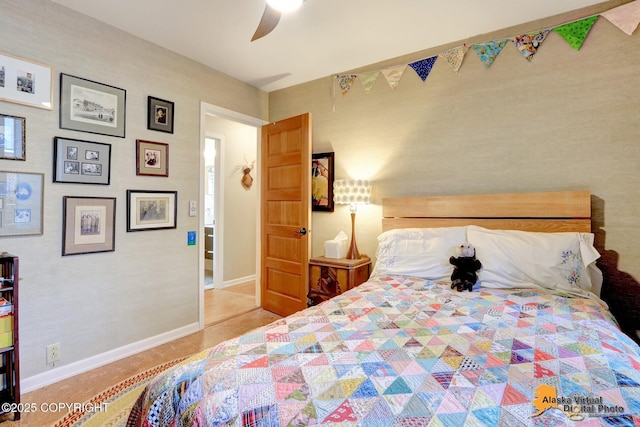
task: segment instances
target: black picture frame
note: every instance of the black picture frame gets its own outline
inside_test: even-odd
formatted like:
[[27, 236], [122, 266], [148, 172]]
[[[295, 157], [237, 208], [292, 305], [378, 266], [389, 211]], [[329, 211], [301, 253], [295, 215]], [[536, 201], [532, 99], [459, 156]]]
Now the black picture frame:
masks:
[[147, 129], [152, 130], [174, 134], [174, 102], [150, 96], [148, 96], [148, 112]]
[[62, 73], [60, 77], [60, 128], [123, 138], [125, 137], [126, 105], [126, 90], [86, 79]]
[[333, 189], [334, 177], [334, 152], [326, 152], [324, 153], [316, 153], [312, 154], [311, 176], [312, 184], [312, 211], [330, 212], [334, 211]]
[[116, 198], [63, 196], [63, 225], [62, 256], [115, 251], [115, 245]]
[[110, 185], [111, 146], [110, 144], [60, 137], [54, 137], [54, 153], [53, 182], [64, 183], [92, 184], [105, 185]]
[[175, 229], [177, 226], [177, 191], [137, 190], [127, 190], [127, 232], [142, 231], [164, 229]]

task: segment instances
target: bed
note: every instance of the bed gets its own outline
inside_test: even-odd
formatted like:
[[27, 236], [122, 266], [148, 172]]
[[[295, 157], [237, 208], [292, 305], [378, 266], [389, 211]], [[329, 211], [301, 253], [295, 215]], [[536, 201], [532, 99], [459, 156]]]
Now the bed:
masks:
[[[640, 426], [640, 346], [621, 332], [605, 303], [598, 298], [602, 281], [591, 231], [590, 193], [580, 192], [393, 198], [383, 199], [383, 223], [373, 273], [367, 282], [332, 299], [225, 342], [193, 356], [158, 377], [143, 391], [128, 419], [129, 426], [225, 425], [236, 426], [295, 426], [318, 425], [363, 426]], [[462, 240], [472, 243], [483, 266], [472, 292], [451, 290], [449, 257]]]

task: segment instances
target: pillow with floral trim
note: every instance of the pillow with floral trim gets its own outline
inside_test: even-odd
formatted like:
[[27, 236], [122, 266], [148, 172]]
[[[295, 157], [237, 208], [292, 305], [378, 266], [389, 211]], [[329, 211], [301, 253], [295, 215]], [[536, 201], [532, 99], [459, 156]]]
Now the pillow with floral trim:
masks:
[[436, 228], [419, 228], [397, 229], [385, 232], [378, 236], [378, 246], [373, 274], [400, 275], [418, 277], [436, 281], [449, 281], [452, 271], [452, 267], [449, 263], [449, 257], [455, 255], [455, 247], [466, 240], [466, 227], [438, 227]]
[[538, 288], [557, 289], [576, 292], [591, 291], [594, 285], [589, 267], [601, 256], [593, 246], [593, 235], [589, 233], [566, 232], [552, 233], [509, 230], [492, 230], [470, 225], [467, 230], [467, 239], [476, 249], [476, 256], [482, 263], [483, 267], [479, 273], [479, 282], [481, 286], [495, 288]]

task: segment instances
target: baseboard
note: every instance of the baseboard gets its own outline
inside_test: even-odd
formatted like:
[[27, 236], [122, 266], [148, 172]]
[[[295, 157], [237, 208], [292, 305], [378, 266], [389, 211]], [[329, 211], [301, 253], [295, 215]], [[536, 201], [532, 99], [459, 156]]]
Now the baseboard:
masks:
[[254, 281], [256, 280], [256, 276], [255, 274], [253, 275], [247, 276], [240, 278], [238, 278], [224, 282], [222, 288], [225, 288], [240, 284], [242, 284], [250, 281]]
[[197, 322], [186, 326], [108, 351], [82, 360], [58, 367], [48, 371], [25, 378], [20, 380], [21, 394], [26, 393], [74, 376], [141, 352], [199, 331], [199, 325]]

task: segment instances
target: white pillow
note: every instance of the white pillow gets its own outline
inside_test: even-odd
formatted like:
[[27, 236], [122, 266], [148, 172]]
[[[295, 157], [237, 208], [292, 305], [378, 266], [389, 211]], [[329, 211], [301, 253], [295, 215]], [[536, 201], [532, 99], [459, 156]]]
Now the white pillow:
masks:
[[590, 267], [601, 256], [593, 246], [593, 233], [564, 232], [556, 233], [530, 232], [511, 230], [492, 230], [470, 225], [467, 230], [467, 240], [476, 247], [476, 256], [481, 262], [483, 267], [479, 272], [479, 281], [481, 286], [495, 288], [529, 288], [538, 287], [578, 292], [591, 291], [595, 287], [592, 281]]
[[376, 255], [377, 259], [373, 274], [400, 275], [418, 277], [436, 281], [444, 281], [449, 280], [452, 272], [452, 267], [449, 262], [449, 256], [455, 256], [455, 247], [466, 240], [466, 227], [443, 227], [439, 228], [419, 228], [397, 229], [385, 232], [378, 236], [378, 247]]

